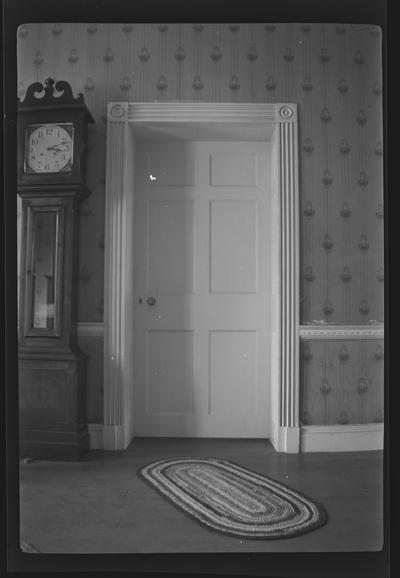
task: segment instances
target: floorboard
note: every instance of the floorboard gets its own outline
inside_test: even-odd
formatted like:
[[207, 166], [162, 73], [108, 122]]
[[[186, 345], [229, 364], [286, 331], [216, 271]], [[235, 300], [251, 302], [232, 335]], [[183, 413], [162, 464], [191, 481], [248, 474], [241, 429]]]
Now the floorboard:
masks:
[[[60, 553], [253, 552], [300, 552], [373, 551], [380, 550], [383, 542], [383, 452], [278, 454], [266, 440], [136, 439], [125, 452], [91, 451], [82, 462], [56, 462], [44, 461], [20, 462], [20, 514], [21, 536], [44, 553]], [[138, 477], [137, 472], [143, 465], [158, 459], [179, 456], [202, 456], [231, 460], [245, 467], [284, 483], [321, 503], [327, 511], [329, 519], [326, 525], [309, 533], [287, 539], [258, 541], [242, 539], [213, 532], [181, 512]]]

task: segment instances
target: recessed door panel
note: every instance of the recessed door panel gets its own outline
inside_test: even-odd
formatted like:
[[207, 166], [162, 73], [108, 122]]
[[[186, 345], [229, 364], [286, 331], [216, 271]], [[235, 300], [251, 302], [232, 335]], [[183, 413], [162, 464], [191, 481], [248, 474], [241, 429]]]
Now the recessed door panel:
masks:
[[194, 213], [193, 200], [167, 200], [152, 200], [148, 202], [147, 253], [148, 261], [147, 265], [148, 279], [147, 288], [149, 292], [176, 293], [189, 293], [193, 292], [194, 246], [194, 234], [193, 221]]
[[210, 331], [210, 370], [209, 393], [209, 414], [217, 414], [256, 415], [257, 409], [257, 383], [258, 333], [254, 331]]
[[257, 204], [255, 200], [243, 201], [229, 201], [214, 201], [210, 202], [211, 238], [210, 265], [211, 269], [211, 293], [253, 293], [257, 291]]
[[166, 151], [162, 154], [148, 155], [148, 172], [147, 177], [149, 185], [154, 186], [193, 186], [195, 183], [195, 167], [194, 156], [187, 154], [170, 154]]
[[211, 187], [222, 186], [240, 187], [245, 186], [257, 186], [257, 154], [249, 154], [244, 153], [240, 154], [210, 154], [210, 183]]
[[193, 331], [148, 331], [146, 343], [146, 402], [148, 414], [171, 414], [192, 413], [193, 409]]

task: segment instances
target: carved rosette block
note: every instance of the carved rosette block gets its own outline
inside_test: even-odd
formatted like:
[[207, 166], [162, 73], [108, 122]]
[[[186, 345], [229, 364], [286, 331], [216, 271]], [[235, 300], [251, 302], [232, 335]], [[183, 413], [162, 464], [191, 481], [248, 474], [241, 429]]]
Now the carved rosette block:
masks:
[[110, 103], [108, 106], [108, 122], [126, 122], [128, 119], [128, 104], [124, 102], [122, 103]]
[[293, 122], [297, 121], [297, 108], [295, 104], [283, 104], [285, 105], [278, 106], [278, 118], [279, 122]]

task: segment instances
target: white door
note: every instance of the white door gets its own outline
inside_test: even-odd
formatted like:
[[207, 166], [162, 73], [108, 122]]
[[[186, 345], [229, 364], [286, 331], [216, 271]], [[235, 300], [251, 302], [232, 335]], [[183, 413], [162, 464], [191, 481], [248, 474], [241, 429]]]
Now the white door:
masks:
[[263, 142], [221, 142], [143, 141], [137, 143], [135, 171], [136, 175], [135, 226], [135, 345], [134, 436], [241, 437], [269, 437], [270, 298], [270, 274], [271, 144]]

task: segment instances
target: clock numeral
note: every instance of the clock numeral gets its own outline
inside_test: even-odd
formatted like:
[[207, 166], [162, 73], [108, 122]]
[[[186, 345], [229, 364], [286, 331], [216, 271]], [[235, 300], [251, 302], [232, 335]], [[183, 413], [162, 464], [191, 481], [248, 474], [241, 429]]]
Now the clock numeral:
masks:
[[47, 128], [46, 131], [46, 135], [51, 135], [53, 132], [53, 128]]
[[44, 168], [44, 170], [48, 171], [49, 169], [50, 171], [50, 165], [48, 164], [46, 164]]

